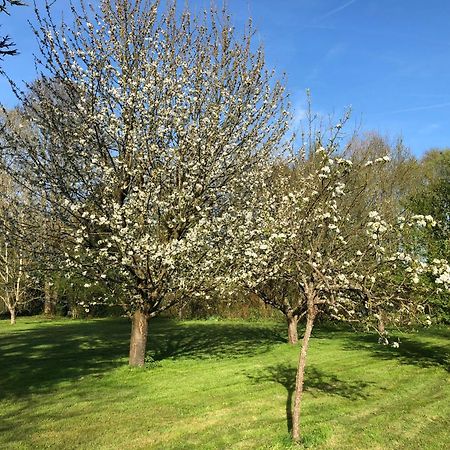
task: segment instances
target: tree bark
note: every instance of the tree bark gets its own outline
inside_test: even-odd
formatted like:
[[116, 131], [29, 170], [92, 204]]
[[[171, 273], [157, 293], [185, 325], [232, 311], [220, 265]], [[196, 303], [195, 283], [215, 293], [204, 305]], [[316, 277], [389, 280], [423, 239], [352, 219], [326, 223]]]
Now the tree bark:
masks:
[[379, 336], [384, 336], [385, 332], [385, 316], [384, 312], [380, 310], [379, 313], [378, 323], [377, 328], [378, 326], [378, 333], [381, 335]]
[[70, 312], [69, 313], [72, 319], [78, 319], [80, 315], [80, 312], [78, 306], [75, 305], [70, 308]]
[[294, 441], [299, 441], [300, 437], [300, 418], [302, 394], [303, 394], [304, 378], [306, 364], [307, 352], [315, 318], [317, 314], [317, 308], [312, 301], [308, 306], [306, 329], [304, 335], [302, 342], [302, 346], [299, 358], [296, 379], [295, 395], [292, 422], [292, 437]]
[[10, 324], [12, 325], [16, 324], [16, 313], [15, 308], [11, 308], [9, 309], [10, 315]]
[[286, 317], [287, 317], [288, 329], [288, 342], [293, 345], [298, 343], [298, 316], [295, 315], [291, 313], [288, 313]]
[[45, 282], [44, 287], [45, 298], [44, 305], [44, 315], [48, 316], [52, 316], [55, 315], [56, 296], [56, 292], [52, 291], [51, 286], [49, 282]]
[[142, 367], [145, 363], [145, 356], [147, 341], [148, 324], [148, 320], [145, 314], [141, 311], [135, 311], [132, 317], [132, 324], [130, 344], [129, 365], [134, 366]]

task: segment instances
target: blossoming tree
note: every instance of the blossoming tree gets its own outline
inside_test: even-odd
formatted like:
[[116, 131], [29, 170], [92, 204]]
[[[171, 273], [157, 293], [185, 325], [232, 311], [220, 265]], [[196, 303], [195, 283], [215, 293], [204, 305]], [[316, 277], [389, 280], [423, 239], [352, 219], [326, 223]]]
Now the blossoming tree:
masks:
[[[400, 217], [394, 222], [387, 222], [371, 203], [360, 202], [366, 185], [357, 181], [362, 179], [352, 175], [372, 171], [389, 160], [388, 155], [355, 164], [338, 152], [340, 123], [325, 146], [318, 140], [311, 155], [307, 157], [301, 152], [287, 163], [280, 164], [269, 186], [259, 194], [252, 214], [247, 214], [233, 232], [236, 237], [235, 251], [230, 250], [227, 254], [230, 263], [237, 266], [230, 279], [257, 295], [265, 302], [281, 310], [288, 317], [290, 340], [295, 341], [297, 322], [300, 317], [306, 317], [306, 328], [303, 338], [297, 374], [292, 433], [295, 440], [300, 437], [299, 420], [305, 367], [309, 341], [316, 318], [320, 315], [349, 322], [363, 322], [370, 326], [380, 310], [396, 316], [414, 313], [417, 307], [409, 295], [419, 282], [422, 273], [433, 270], [421, 256], [408, 252], [408, 230], [414, 227], [431, 227], [435, 223], [431, 216]], [[437, 281], [443, 285], [445, 268], [442, 263], [439, 276], [436, 271]]]
[[74, 26], [56, 27], [49, 13], [44, 17], [38, 12], [40, 27], [36, 32], [41, 48], [39, 61], [45, 73], [26, 95], [16, 91], [23, 104], [22, 110], [35, 132], [33, 137], [9, 130], [7, 124], [3, 135], [5, 159], [17, 167], [28, 167], [33, 175], [21, 181], [31, 189], [44, 189], [61, 223], [67, 269], [84, 277], [87, 285], [105, 283], [111, 291], [110, 301], [119, 302], [132, 317], [130, 365], [144, 365], [148, 320], [175, 304], [213, 288], [214, 275], [223, 261], [223, 242], [235, 218], [226, 211], [233, 206], [236, 211], [245, 210], [245, 200], [260, 172], [265, 170], [267, 157], [281, 142], [288, 126], [284, 89], [266, 69], [262, 50], [253, 51], [251, 27], [242, 38], [236, 34], [226, 13], [206, 12], [203, 17], [192, 17], [188, 10], [178, 11], [174, 2], [163, 12], [157, 1], [133, 0], [102, 0], [99, 9], [88, 10], [82, 2], [80, 12], [73, 9]]

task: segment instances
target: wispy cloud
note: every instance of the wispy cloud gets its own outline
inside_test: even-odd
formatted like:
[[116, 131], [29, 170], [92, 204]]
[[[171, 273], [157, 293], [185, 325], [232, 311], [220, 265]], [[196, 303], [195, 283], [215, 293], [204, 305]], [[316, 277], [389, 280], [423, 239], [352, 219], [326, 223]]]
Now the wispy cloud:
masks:
[[436, 109], [441, 108], [450, 107], [450, 102], [447, 102], [443, 103], [438, 103], [427, 105], [413, 107], [395, 110], [388, 111], [381, 113], [376, 114], [393, 114], [411, 112], [415, 112], [419, 111]]
[[350, 6], [358, 0], [351, 0], [347, 2], [338, 7], [335, 8], [329, 11], [315, 20], [318, 22], [330, 17], [336, 14]]

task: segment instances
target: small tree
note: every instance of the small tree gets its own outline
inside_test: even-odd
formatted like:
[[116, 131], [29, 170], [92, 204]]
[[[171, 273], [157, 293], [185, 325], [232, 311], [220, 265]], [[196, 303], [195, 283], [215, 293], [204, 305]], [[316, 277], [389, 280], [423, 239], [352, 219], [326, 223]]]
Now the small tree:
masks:
[[11, 252], [9, 242], [3, 239], [0, 258], [1, 265], [0, 272], [0, 297], [10, 314], [10, 322], [13, 326], [16, 322], [16, 314], [18, 307], [22, 304], [23, 294], [24, 265], [23, 256], [12, 251]]
[[132, 317], [130, 365], [144, 365], [148, 320], [180, 302], [213, 288], [213, 278], [223, 262], [223, 242], [236, 219], [227, 211], [232, 207], [242, 211], [268, 156], [280, 143], [287, 128], [284, 89], [265, 68], [263, 52], [252, 50], [251, 29], [241, 38], [237, 36], [226, 13], [206, 12], [203, 18], [192, 17], [187, 9], [178, 15], [174, 1], [164, 13], [157, 2], [141, 0], [103, 0], [99, 11], [73, 10], [75, 23], [72, 30], [65, 24], [58, 30], [50, 17], [44, 18], [38, 13], [40, 29], [36, 31], [43, 55], [38, 61], [49, 75], [30, 87], [30, 94], [23, 95], [15, 88], [23, 104], [23, 113], [36, 133], [31, 137], [4, 127], [4, 159], [32, 174], [21, 181], [33, 191], [43, 188], [60, 220], [66, 248], [65, 267], [86, 279], [85, 284], [106, 283], [111, 291], [110, 301], [121, 304]]
[[31, 300], [30, 295], [30, 289], [33, 285], [31, 276], [33, 264], [33, 261], [23, 242], [17, 239], [24, 224], [24, 216], [23, 211], [18, 206], [17, 200], [19, 196], [26, 197], [7, 174], [0, 170], [0, 286], [0, 298], [10, 313], [10, 320], [12, 325], [16, 323], [16, 318], [17, 312]]
[[[293, 313], [297, 317], [306, 316], [306, 326], [297, 371], [292, 434], [294, 441], [300, 438], [300, 412], [305, 368], [309, 342], [316, 319], [319, 315], [352, 323], [364, 323], [371, 327], [379, 311], [391, 311], [396, 314], [412, 315], [418, 308], [410, 294], [420, 280], [420, 275], [430, 268], [420, 255], [409, 254], [409, 230], [416, 226], [432, 227], [435, 223], [431, 216], [398, 217], [395, 222], [385, 221], [380, 212], [358, 203], [366, 184], [357, 182], [361, 173], [372, 171], [390, 160], [387, 155], [355, 164], [338, 152], [339, 132], [342, 125], [338, 124], [325, 147], [317, 140], [315, 149], [307, 159], [303, 150], [290, 161], [287, 170], [278, 172], [273, 178], [270, 189], [260, 193], [253, 214], [246, 215], [237, 231], [235, 250], [228, 253], [230, 264], [234, 261], [237, 266], [232, 278], [246, 286], [268, 303]], [[277, 291], [278, 299], [269, 297], [272, 287]]]
[[27, 271], [29, 262], [23, 252], [19, 249], [15, 248], [8, 239], [8, 236], [4, 236], [0, 241], [1, 246], [0, 261], [0, 298], [10, 313], [10, 322], [13, 326], [16, 322], [17, 312], [23, 307], [30, 302], [31, 298], [29, 296], [32, 285], [30, 281], [30, 276]]

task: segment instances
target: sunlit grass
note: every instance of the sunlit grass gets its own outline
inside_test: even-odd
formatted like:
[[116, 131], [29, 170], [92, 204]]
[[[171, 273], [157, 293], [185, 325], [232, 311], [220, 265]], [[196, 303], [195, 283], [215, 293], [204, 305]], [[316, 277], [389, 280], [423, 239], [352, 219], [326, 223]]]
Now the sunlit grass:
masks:
[[[294, 385], [298, 349], [284, 343], [285, 325], [271, 322], [181, 322], [158, 320], [150, 321], [148, 363], [147, 369], [130, 369], [127, 364], [129, 325], [125, 319], [106, 319], [87, 321], [62, 320], [47, 322], [37, 319], [22, 318], [14, 328], [5, 321], [0, 322], [0, 449], [53, 448], [76, 449], [285, 449], [291, 446], [288, 433], [290, 401]], [[400, 349], [379, 346], [373, 336], [324, 327], [316, 329], [311, 343], [303, 417], [303, 447], [326, 449], [446, 449], [450, 440], [449, 405], [450, 393], [448, 363], [450, 331], [443, 328], [402, 335]]]

